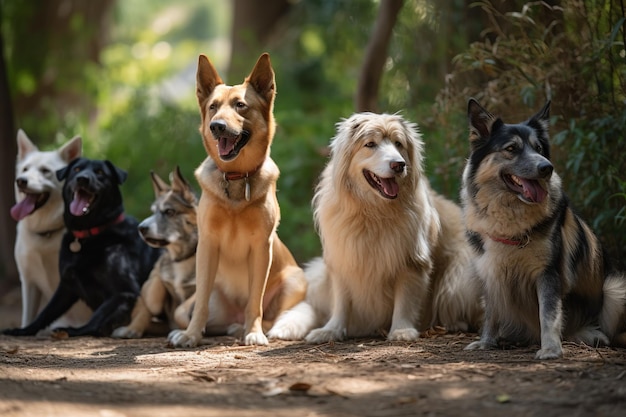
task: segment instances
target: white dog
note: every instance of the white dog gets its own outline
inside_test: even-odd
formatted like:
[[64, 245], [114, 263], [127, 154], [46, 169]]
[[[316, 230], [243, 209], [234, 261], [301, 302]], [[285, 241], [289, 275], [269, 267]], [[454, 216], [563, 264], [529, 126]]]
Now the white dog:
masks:
[[[465, 238], [460, 207], [432, 191], [423, 170], [423, 143], [415, 125], [406, 121], [398, 115], [359, 113], [338, 124], [338, 130], [330, 145], [330, 160], [322, 174], [313, 202], [315, 220], [323, 245], [323, 260], [315, 260], [305, 268], [308, 282], [307, 299], [282, 315], [268, 335], [273, 338], [296, 339], [306, 338], [308, 343], [320, 343], [376, 334], [387, 334], [388, 340], [416, 340], [420, 330], [435, 325], [444, 326], [450, 330], [464, 330], [477, 327], [481, 318], [480, 295], [470, 267], [470, 248]], [[324, 326], [311, 331], [314, 326]]]
[[[17, 203], [11, 208], [11, 215], [18, 222], [14, 253], [20, 276], [22, 293], [22, 327], [31, 323], [42, 306], [46, 305], [59, 284], [59, 253], [61, 240], [65, 230], [63, 215], [62, 183], [56, 179], [56, 171], [64, 167], [72, 160], [82, 154], [82, 140], [78, 135], [55, 151], [40, 151], [20, 128], [17, 135], [18, 152], [16, 166], [15, 194]], [[56, 324], [76, 326], [85, 323], [91, 315], [90, 309], [84, 304], [78, 304]]]

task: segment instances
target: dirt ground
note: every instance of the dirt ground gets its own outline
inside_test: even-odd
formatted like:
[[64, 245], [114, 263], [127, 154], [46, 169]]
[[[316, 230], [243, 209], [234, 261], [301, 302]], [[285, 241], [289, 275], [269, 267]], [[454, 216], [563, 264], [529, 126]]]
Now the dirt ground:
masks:
[[[475, 338], [474, 334], [440, 334], [434, 332], [414, 343], [388, 342], [383, 339], [362, 339], [317, 346], [294, 342], [271, 342], [268, 347], [241, 347], [233, 337], [206, 338], [203, 345], [194, 349], [170, 349], [162, 337], [137, 340], [100, 339], [87, 337], [59, 340], [43, 337], [20, 338], [0, 336], [0, 416], [87, 416], [110, 417], [137, 416], [155, 417], [166, 416], [489, 416], [624, 416], [626, 411], [626, 350], [564, 344], [564, 359], [540, 363], [533, 359], [536, 347], [483, 352], [466, 352], [462, 348]], [[0, 300], [0, 329], [18, 324], [19, 299], [14, 293]]]

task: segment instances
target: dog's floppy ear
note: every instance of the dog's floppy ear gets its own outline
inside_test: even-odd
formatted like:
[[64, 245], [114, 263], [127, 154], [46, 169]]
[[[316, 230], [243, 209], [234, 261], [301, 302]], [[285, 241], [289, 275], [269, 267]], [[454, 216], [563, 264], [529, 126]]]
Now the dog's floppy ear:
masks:
[[17, 133], [17, 144], [18, 152], [17, 159], [21, 161], [26, 155], [32, 152], [38, 151], [38, 147], [33, 143], [22, 129], [19, 129]]
[[105, 160], [104, 162], [111, 172], [117, 183], [118, 184], [123, 184], [127, 178], [127, 172], [117, 167], [111, 162], [109, 160]]
[[478, 103], [474, 98], [470, 98], [468, 102], [468, 115], [470, 131], [469, 139], [472, 149], [484, 142], [483, 141], [488, 140], [491, 134], [493, 125], [498, 119]]
[[263, 53], [259, 58], [252, 71], [246, 80], [254, 89], [257, 92], [269, 102], [273, 100], [276, 91], [275, 84], [275, 75], [271, 63], [269, 53]]
[[199, 105], [202, 107], [217, 85], [225, 83], [218, 74], [217, 71], [206, 55], [202, 54], [199, 56], [196, 80], [196, 93]]
[[82, 158], [75, 158], [65, 167], [60, 169], [56, 171], [56, 176], [59, 181], [61, 181], [65, 180], [73, 168], [73, 166]]
[[151, 176], [154, 193], [156, 197], [160, 196], [162, 193], [167, 192], [170, 188], [168, 184], [157, 174], [153, 171], [151, 169], [150, 174]]
[[62, 146], [58, 151], [59, 154], [64, 161], [69, 163], [71, 161], [81, 156], [82, 152], [82, 139], [80, 136], [76, 136]]

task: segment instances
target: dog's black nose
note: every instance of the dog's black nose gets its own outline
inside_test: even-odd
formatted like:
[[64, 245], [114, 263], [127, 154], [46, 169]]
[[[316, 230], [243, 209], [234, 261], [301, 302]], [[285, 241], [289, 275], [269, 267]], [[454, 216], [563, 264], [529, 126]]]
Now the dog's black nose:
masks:
[[394, 161], [390, 163], [390, 167], [394, 172], [399, 174], [403, 172], [407, 163], [400, 161]]
[[546, 161], [544, 161], [539, 163], [537, 167], [539, 174], [542, 178], [546, 178], [550, 176], [553, 172], [553, 166], [550, 162]]
[[214, 135], [218, 135], [222, 133], [226, 130], [227, 126], [225, 122], [222, 120], [218, 120], [210, 123], [210, 129], [213, 134]]
[[85, 176], [77, 176], [76, 179], [77, 184], [83, 186], [87, 186], [89, 183], [89, 178]]
[[28, 180], [23, 178], [18, 178], [16, 179], [16, 183], [18, 187], [18, 188], [22, 189], [26, 188], [28, 184]]

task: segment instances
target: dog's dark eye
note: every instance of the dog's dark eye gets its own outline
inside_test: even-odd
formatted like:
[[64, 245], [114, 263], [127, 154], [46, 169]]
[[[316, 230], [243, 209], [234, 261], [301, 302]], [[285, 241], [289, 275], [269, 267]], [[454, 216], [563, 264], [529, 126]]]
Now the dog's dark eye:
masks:
[[163, 214], [167, 217], [173, 217], [176, 213], [176, 211], [175, 210], [170, 208], [163, 211]]
[[51, 172], [48, 168], [44, 167], [43, 166], [40, 170], [40, 172], [44, 175], [49, 175]]
[[403, 148], [403, 144], [399, 141], [396, 141], [395, 144], [396, 147], [399, 148]]
[[95, 170], [95, 173], [99, 176], [100, 176], [104, 175], [104, 171], [102, 169], [99, 169]]
[[243, 109], [247, 107], [245, 103], [240, 101], [238, 101], [235, 105], [237, 109]]
[[209, 106], [209, 110], [215, 110], [217, 107], [218, 106], [214, 103], [211, 103]]
[[373, 142], [367, 142], [364, 146], [368, 148], [372, 148], [376, 147], [376, 143], [372, 141]]
[[508, 152], [515, 152], [517, 150], [517, 146], [514, 144], [512, 144], [508, 146], [504, 149]]
[[73, 168], [74, 173], [75, 172], [79, 172], [81, 171], [81, 167], [76, 166], [76, 167]]
[[541, 145], [539, 143], [535, 148], [536, 152], [541, 153], [542, 153], [543, 149]]

